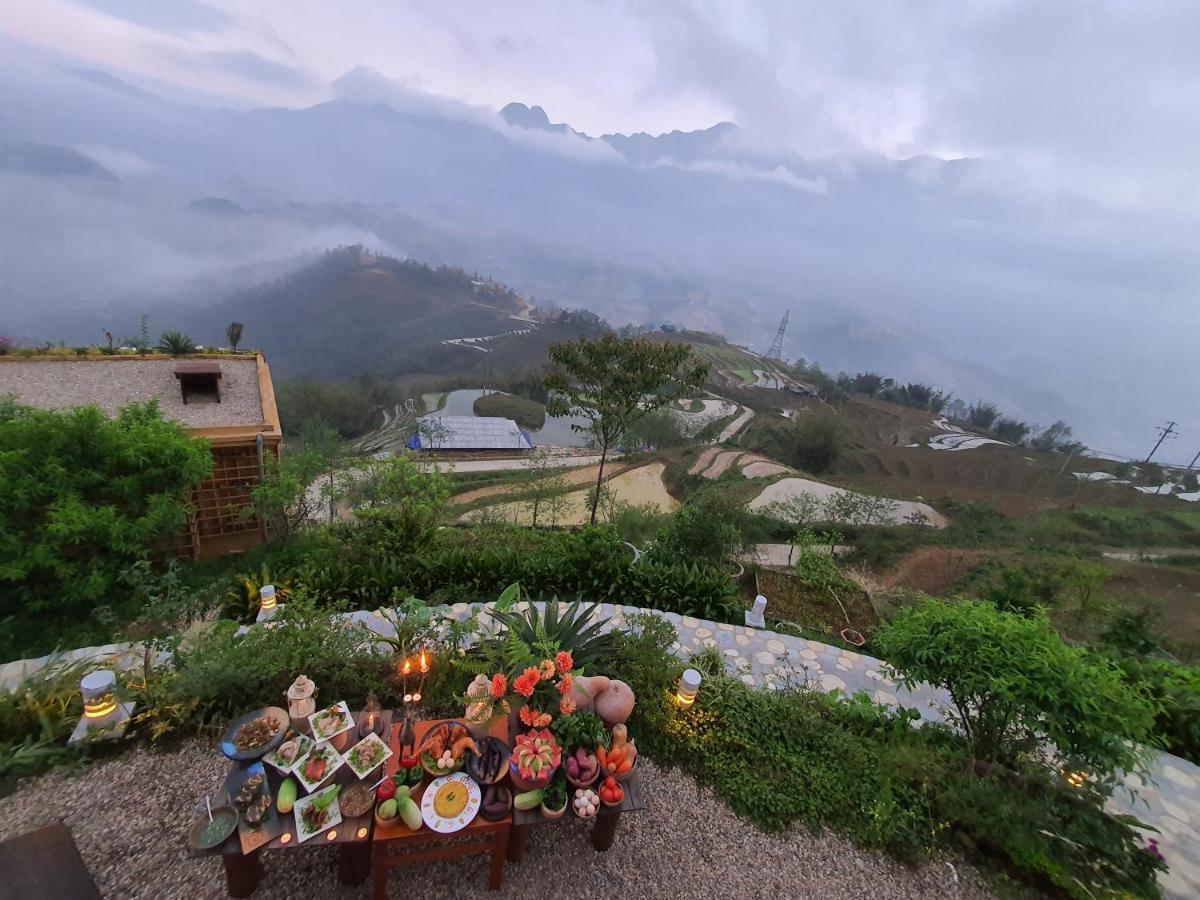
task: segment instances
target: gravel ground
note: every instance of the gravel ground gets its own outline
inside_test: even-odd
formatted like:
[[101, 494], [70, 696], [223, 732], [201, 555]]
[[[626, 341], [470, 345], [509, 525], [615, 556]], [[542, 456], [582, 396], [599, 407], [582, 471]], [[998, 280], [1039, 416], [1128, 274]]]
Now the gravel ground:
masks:
[[[389, 896], [452, 896], [459, 898], [593, 897], [605, 894], [626, 898], [798, 898], [989, 898], [994, 896], [975, 869], [957, 859], [909, 869], [829, 833], [814, 835], [801, 830], [784, 837], [765, 836], [737, 817], [684, 774], [659, 770], [648, 759], [643, 762], [647, 810], [624, 816], [613, 849], [600, 855], [590, 849], [585, 827], [575, 820], [534, 829], [523, 863], [507, 865], [501, 892], [486, 891], [487, 857], [475, 857], [392, 871]], [[185, 850], [186, 832], [197, 814], [198, 798], [219, 784], [227, 765], [213, 747], [196, 740], [169, 754], [135, 750], [74, 777], [52, 774], [26, 782], [4, 802], [0, 840], [64, 819], [104, 897], [125, 900], [224, 897], [223, 873], [219, 859], [189, 859]], [[336, 882], [336, 848], [315, 847], [264, 855], [265, 877], [254, 897], [263, 900], [369, 897], [370, 883], [348, 888]]]

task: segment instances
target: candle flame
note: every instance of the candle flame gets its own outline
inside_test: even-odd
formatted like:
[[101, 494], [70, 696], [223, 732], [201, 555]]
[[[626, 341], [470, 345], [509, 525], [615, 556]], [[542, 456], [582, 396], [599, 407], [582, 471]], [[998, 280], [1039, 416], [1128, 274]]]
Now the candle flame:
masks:
[[423, 674], [429, 672], [429, 665], [426, 657], [426, 653], [423, 649], [420, 654], [419, 664], [420, 672]]
[[412, 667], [411, 660], [405, 659], [402, 665], [401, 670], [401, 674], [406, 675], [410, 674]]

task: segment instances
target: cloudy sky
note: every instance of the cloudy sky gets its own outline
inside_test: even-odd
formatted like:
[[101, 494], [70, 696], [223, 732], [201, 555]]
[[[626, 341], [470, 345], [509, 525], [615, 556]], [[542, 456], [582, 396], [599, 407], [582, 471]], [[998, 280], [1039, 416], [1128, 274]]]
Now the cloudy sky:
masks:
[[[551, 118], [592, 134], [705, 128], [722, 121], [737, 122], [736, 153], [687, 166], [736, 179], [751, 171], [781, 193], [732, 205], [749, 218], [720, 217], [727, 233], [701, 219], [676, 223], [638, 243], [650, 253], [678, 234], [684, 249], [728, 268], [733, 285], [746, 285], [747, 271], [780, 260], [781, 297], [797, 285], [832, 304], [861, 300], [865, 313], [918, 324], [941, 348], [988, 355], [988, 363], [1089, 403], [1086, 434], [1130, 454], [1165, 418], [1181, 418], [1189, 444], [1200, 434], [1189, 361], [1200, 322], [1200, 91], [1200, 4], [1193, 0], [1132, 2], [1016, 0], [884, 0], [699, 2], [616, 0], [455, 0], [355, 0], [9, 0], [0, 4], [0, 94], [8, 78], [31, 134], [54, 119], [30, 99], [44, 89], [37, 80], [15, 85], [40, 53], [48, 70], [85, 63], [176, 100], [244, 109], [265, 106], [305, 107], [334, 97], [418, 104], [500, 129], [508, 139], [606, 164], [619, 157], [606, 145], [505, 127], [493, 112], [512, 100], [544, 106]], [[139, 160], [83, 135], [68, 141], [121, 175]], [[585, 193], [606, 177], [598, 165], [565, 187]], [[581, 222], [597, 221], [612, 191], [599, 189]], [[775, 221], [766, 214], [783, 206], [810, 217]], [[656, 209], [625, 211], [635, 222], [656, 223]], [[678, 254], [671, 263], [687, 273], [696, 260]], [[935, 162], [963, 157], [978, 161], [953, 167]], [[1020, 414], [1046, 418], [1052, 403]], [[916, 165], [880, 162], [932, 156]], [[939, 380], [935, 368], [910, 376]], [[812, 223], [785, 236], [789, 222]]]
[[1052, 198], [1083, 196], [1108, 206], [1149, 208], [1189, 215], [1200, 199], [1200, 166], [1195, 151], [1200, 135], [1200, 4], [1191, 1], [1045, 3], [1041, 0], [926, 2], [670, 2], [524, 0], [443, 3], [370, 0], [345, 5], [311, 0], [13, 0], [0, 8], [0, 30], [26, 42], [85, 57], [94, 63], [193, 88], [229, 101], [300, 106], [327, 98], [330, 82], [359, 65], [422, 90], [494, 108], [514, 99], [543, 105], [554, 119], [591, 133], [703, 128], [723, 119], [737, 122], [748, 140], [814, 157], [849, 155], [984, 157], [1004, 164], [1012, 189]]

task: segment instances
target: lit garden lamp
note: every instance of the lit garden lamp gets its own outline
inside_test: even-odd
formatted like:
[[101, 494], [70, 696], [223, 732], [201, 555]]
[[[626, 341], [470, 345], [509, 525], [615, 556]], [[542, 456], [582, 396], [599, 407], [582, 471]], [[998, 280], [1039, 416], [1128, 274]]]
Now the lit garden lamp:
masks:
[[83, 700], [83, 713], [69, 740], [71, 744], [84, 740], [108, 740], [122, 737], [135, 708], [134, 702], [118, 702], [116, 695], [116, 674], [110, 670], [98, 670], [85, 675], [81, 682], [81, 692]]
[[267, 621], [274, 617], [277, 607], [276, 589], [273, 584], [260, 586], [259, 592], [260, 600], [260, 605], [256, 620], [258, 622]]
[[1081, 789], [1086, 785], [1088, 780], [1086, 772], [1079, 770], [1072, 770], [1065, 767], [1059, 771], [1064, 780], [1072, 787], [1076, 789]]
[[754, 601], [753, 608], [744, 612], [744, 619], [746, 627], [751, 627], [759, 629], [765, 629], [765, 611], [767, 604], [767, 599], [764, 595], [758, 594]]
[[690, 708], [694, 703], [702, 679], [701, 672], [688, 667], [681, 675], [678, 683], [675, 701], [678, 706], [685, 709]]

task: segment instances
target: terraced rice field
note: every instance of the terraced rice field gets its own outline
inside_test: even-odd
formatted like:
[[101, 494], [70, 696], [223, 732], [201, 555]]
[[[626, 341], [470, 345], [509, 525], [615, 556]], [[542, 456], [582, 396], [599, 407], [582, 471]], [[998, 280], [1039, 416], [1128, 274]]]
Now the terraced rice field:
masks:
[[[662, 480], [665, 463], [656, 462], [627, 470], [604, 482], [620, 502], [639, 506], [649, 504], [662, 513], [669, 513], [680, 505], [668, 492]], [[539, 512], [539, 523], [569, 526], [586, 524], [589, 516], [587, 487], [567, 494], [565, 507], [552, 523], [546, 518], [547, 512]], [[492, 505], [466, 513], [461, 517], [461, 521], [475, 521], [490, 514], [521, 524], [529, 524], [533, 516], [528, 502], [512, 501]]]
[[[750, 509], [757, 510], [777, 502], [786, 502], [794, 498], [807, 494], [823, 500], [848, 492], [843, 488], [799, 477], [791, 477], [782, 479], [768, 486], [748, 504]], [[915, 501], [902, 501], [896, 500], [897, 507], [891, 515], [889, 523], [896, 525], [905, 523], [906, 518], [918, 514], [923, 515], [928, 523], [935, 527], [944, 527], [948, 522], [943, 516], [927, 504]]]

